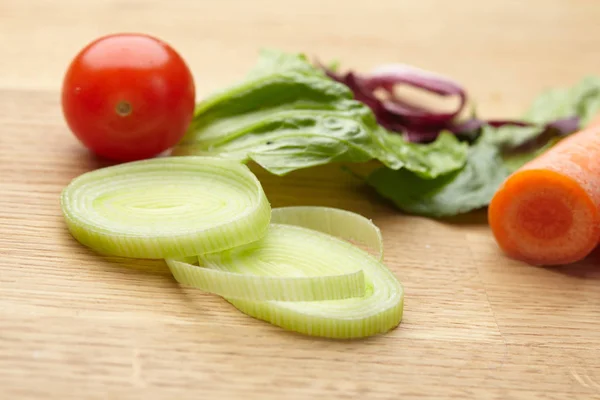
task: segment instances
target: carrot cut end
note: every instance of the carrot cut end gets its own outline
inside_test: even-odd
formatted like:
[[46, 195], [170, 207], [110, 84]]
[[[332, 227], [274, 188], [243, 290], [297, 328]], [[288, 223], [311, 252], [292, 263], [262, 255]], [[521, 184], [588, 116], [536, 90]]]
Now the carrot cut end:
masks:
[[493, 234], [500, 248], [510, 257], [535, 265], [558, 265], [572, 263], [585, 258], [597, 245], [600, 238], [600, 217], [596, 206], [586, 191], [574, 180], [560, 173], [548, 170], [529, 169], [512, 174], [497, 192], [491, 202], [488, 211], [489, 223]]

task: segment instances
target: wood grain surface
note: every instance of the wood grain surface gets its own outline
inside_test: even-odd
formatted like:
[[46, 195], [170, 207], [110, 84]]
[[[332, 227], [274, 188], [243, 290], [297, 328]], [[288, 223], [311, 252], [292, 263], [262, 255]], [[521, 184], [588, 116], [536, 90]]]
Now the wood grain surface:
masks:
[[241, 77], [254, 62], [262, 46], [304, 52], [324, 60], [339, 59], [346, 65], [365, 71], [383, 62], [406, 62], [450, 75], [466, 85], [477, 100], [479, 112], [491, 117], [517, 117], [537, 92], [549, 86], [572, 84], [586, 74], [600, 73], [600, 2], [589, 0], [487, 0], [357, 1], [129, 0], [84, 1], [0, 0], [0, 399], [473, 399], [600, 399], [600, 267], [597, 253], [578, 265], [554, 269], [535, 268], [509, 260], [497, 251], [482, 212], [444, 222], [401, 215], [337, 167], [314, 168], [277, 179], [255, 168], [274, 206], [294, 204], [330, 205], [360, 212], [378, 222], [384, 234], [387, 265], [406, 286], [404, 322], [391, 333], [361, 341], [320, 340], [291, 333], [243, 315], [218, 297], [177, 286], [163, 262], [141, 262], [101, 258], [76, 243], [66, 232], [57, 200], [61, 189], [75, 176], [103, 165], [81, 147], [63, 123], [58, 97], [63, 72], [74, 53], [98, 35], [116, 31], [145, 31], [170, 41], [186, 57], [196, 77], [200, 97]]

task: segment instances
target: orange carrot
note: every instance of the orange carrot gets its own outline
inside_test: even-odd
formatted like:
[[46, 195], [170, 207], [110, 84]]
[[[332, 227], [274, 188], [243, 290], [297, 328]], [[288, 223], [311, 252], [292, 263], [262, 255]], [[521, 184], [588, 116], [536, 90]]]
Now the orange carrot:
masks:
[[600, 240], [600, 124], [598, 119], [594, 124], [564, 139], [553, 147], [515, 172], [503, 183], [491, 201], [488, 211], [489, 223], [497, 243], [504, 252], [511, 257], [535, 265], [556, 265], [572, 263], [585, 258], [597, 245]]

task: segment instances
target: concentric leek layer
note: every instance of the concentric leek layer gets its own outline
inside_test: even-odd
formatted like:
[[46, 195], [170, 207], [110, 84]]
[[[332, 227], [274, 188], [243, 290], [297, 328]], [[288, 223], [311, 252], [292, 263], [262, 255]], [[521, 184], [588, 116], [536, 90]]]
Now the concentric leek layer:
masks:
[[362, 270], [365, 278], [365, 291], [363, 296], [340, 300], [318, 301], [262, 301], [225, 297], [229, 302], [246, 314], [284, 328], [305, 334], [333, 338], [358, 338], [386, 332], [398, 325], [402, 319], [403, 305], [403, 289], [393, 274], [377, 259], [365, 251], [345, 241], [321, 232], [292, 225], [272, 224], [267, 235], [259, 241], [218, 253], [201, 256], [201, 261], [206, 267], [222, 271], [235, 271], [241, 273], [252, 273], [267, 276], [283, 276], [316, 277]]
[[[254, 244], [259, 251], [249, 252], [247, 248], [244, 252], [233, 251], [200, 257], [200, 265], [195, 265], [197, 260], [182, 260], [166, 259], [167, 263], [175, 279], [180, 283], [229, 298], [259, 301], [269, 300], [288, 301], [311, 301], [334, 300], [365, 296], [365, 284], [363, 271], [359, 268], [352, 272], [349, 267], [338, 273], [329, 270], [330, 266], [322, 263], [321, 254], [330, 250], [318, 247], [307, 250], [301, 240], [294, 242], [286, 241], [282, 247], [267, 246], [271, 241], [264, 240]], [[377, 252], [380, 260], [382, 259], [382, 238], [379, 229], [369, 220], [357, 214], [340, 209], [321, 207], [287, 207], [272, 209], [271, 222], [300, 226], [358, 242]], [[297, 272], [297, 268], [301, 270], [307, 266], [317, 273], [309, 276]]]
[[224, 250], [258, 240], [265, 235], [269, 225], [271, 208], [258, 180], [246, 166], [237, 162], [213, 158], [191, 156], [158, 158], [128, 163], [92, 171], [76, 178], [64, 189], [61, 198], [61, 205], [68, 228], [73, 236], [81, 243], [103, 254], [137, 258], [177, 258]]
[[336, 208], [312, 206], [292, 206], [272, 209], [271, 222], [274, 223], [299, 226], [318, 231], [363, 245], [372, 251], [377, 253], [379, 261], [383, 261], [383, 240], [380, 229], [370, 220], [356, 213]]
[[[165, 260], [177, 282], [228, 298], [249, 299], [258, 301], [267, 300], [292, 301], [312, 301], [342, 299], [362, 296], [365, 292], [364, 273], [359, 270], [330, 275], [324, 269], [322, 275], [306, 276], [295, 274], [293, 269], [301, 267], [297, 264], [298, 252], [283, 248], [262, 248], [260, 254], [239, 254], [235, 252], [220, 253], [210, 256], [201, 256], [201, 267], [188, 262], [171, 259]], [[272, 254], [281, 259], [287, 259], [288, 263], [268, 260]], [[253, 244], [261, 248], [262, 242]]]

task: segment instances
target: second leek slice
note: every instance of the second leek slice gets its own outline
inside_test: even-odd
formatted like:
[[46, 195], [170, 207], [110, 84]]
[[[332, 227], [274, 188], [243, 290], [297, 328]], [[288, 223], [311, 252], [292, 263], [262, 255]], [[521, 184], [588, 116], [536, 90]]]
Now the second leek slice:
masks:
[[281, 254], [278, 258], [287, 258], [288, 262], [284, 263], [268, 261], [270, 250], [265, 247], [265, 242], [261, 241], [247, 246], [262, 249], [260, 258], [256, 258], [247, 250], [241, 253], [234, 251], [199, 257], [202, 261], [202, 266], [195, 265], [197, 260], [184, 260], [166, 259], [166, 263], [175, 279], [182, 284], [225, 297], [259, 301], [266, 300], [293, 301], [309, 301], [343, 299], [363, 296], [365, 291], [364, 275], [362, 270], [346, 272], [336, 275], [327, 275], [307, 276], [297, 273], [289, 266], [302, 267], [294, 259], [307, 255], [305, 249], [273, 249]]
[[[334, 300], [365, 296], [364, 272], [357, 266], [353, 271], [352, 264], [342, 258], [348, 264], [336, 270], [335, 264], [340, 261], [333, 260], [331, 265], [323, 264], [323, 254], [328, 252], [330, 248], [318, 246], [308, 248], [302, 244], [302, 240], [294, 241], [287, 238], [270, 238], [245, 247], [243, 251], [231, 250], [224, 253], [200, 256], [200, 266], [194, 265], [195, 260], [165, 260], [177, 282], [228, 298], [258, 301], [270, 300], [287, 301], [311, 301]], [[335, 208], [307, 206], [294, 206], [273, 209], [271, 219], [274, 223], [299, 226], [357, 242], [377, 253], [380, 261], [383, 257], [383, 244], [380, 230], [368, 219], [358, 214]], [[272, 244], [278, 240], [282, 242], [277, 245]], [[313, 272], [308, 274], [306, 267]]]
[[363, 296], [339, 300], [317, 301], [260, 301], [225, 297], [231, 304], [246, 314], [289, 330], [309, 335], [341, 339], [366, 337], [391, 330], [401, 322], [403, 311], [403, 288], [392, 272], [374, 256], [346, 241], [318, 231], [297, 226], [280, 224], [271, 224], [268, 235], [259, 241], [219, 253], [200, 256], [201, 262], [211, 268], [223, 271], [236, 271], [272, 276], [297, 276], [316, 277], [325, 275], [349, 273], [360, 270], [364, 273], [365, 287]]
[[317, 206], [286, 206], [272, 209], [271, 222], [273, 223], [299, 226], [321, 232], [366, 246], [370, 250], [377, 253], [379, 261], [383, 261], [383, 239], [380, 229], [370, 220], [359, 214], [349, 211], [336, 208]]

